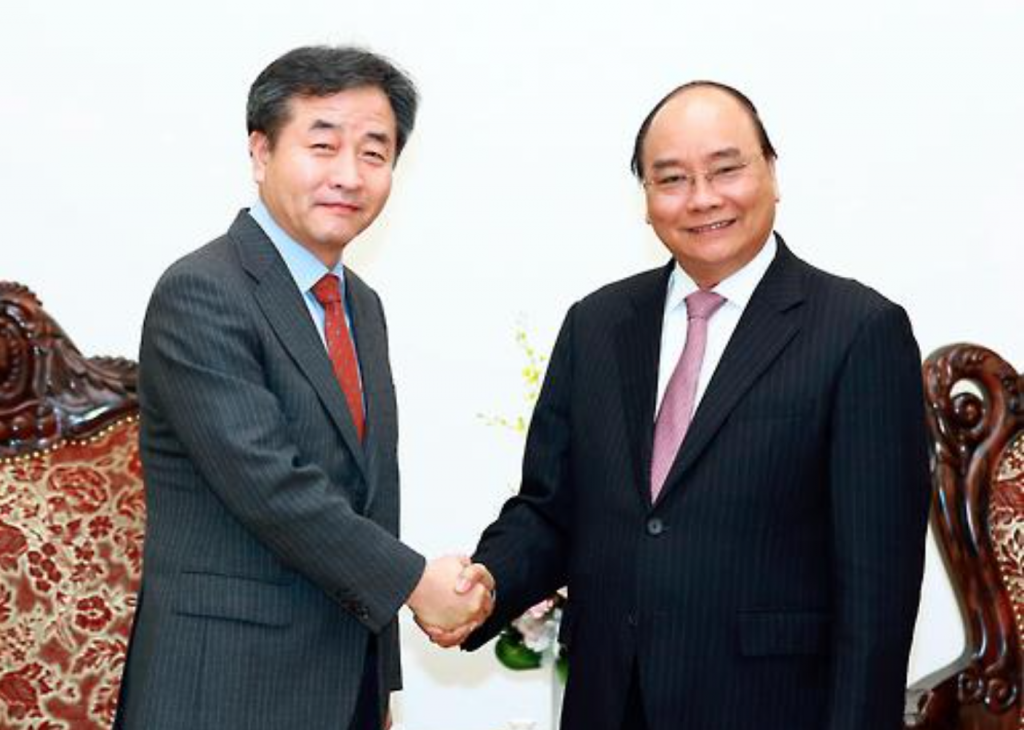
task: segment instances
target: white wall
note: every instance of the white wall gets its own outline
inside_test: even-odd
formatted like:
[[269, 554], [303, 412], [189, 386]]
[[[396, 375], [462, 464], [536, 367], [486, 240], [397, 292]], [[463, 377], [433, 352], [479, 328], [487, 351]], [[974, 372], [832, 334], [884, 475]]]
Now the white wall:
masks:
[[[236, 209], [251, 201], [243, 111], [248, 85], [265, 63], [292, 46], [313, 42], [362, 42], [399, 60], [419, 81], [425, 99], [418, 128], [398, 169], [393, 199], [378, 225], [352, 248], [350, 261], [381, 291], [388, 309], [401, 410], [406, 539], [430, 555], [469, 548], [514, 484], [519, 445], [513, 436], [482, 425], [477, 413], [512, 414], [522, 410], [521, 357], [512, 340], [516, 323], [524, 318], [536, 344], [548, 350], [566, 306], [601, 283], [659, 264], [666, 257], [643, 222], [641, 194], [626, 170], [635, 128], [658, 97], [682, 81], [704, 77], [733, 83], [756, 100], [778, 149], [783, 198], [778, 225], [795, 251], [819, 265], [867, 282], [908, 307], [924, 353], [951, 341], [972, 340], [991, 346], [1020, 367], [1024, 360], [1020, 307], [1024, 104], [1021, 8], [1007, 0], [808, 3], [638, 1], [600, 6], [591, 2], [328, 2], [320, 0], [160, 3], [53, 0], [45, 3], [8, 3], [0, 13], [0, 278], [28, 283], [87, 353], [135, 355], [145, 303], [157, 276], [172, 260], [226, 229]], [[511, 675], [485, 651], [472, 656], [442, 653], [420, 639], [406, 622], [406, 687], [396, 711], [406, 730], [495, 730], [515, 716], [545, 717], [548, 691], [540, 674]], [[935, 553], [931, 552], [910, 676], [915, 679], [958, 656], [964, 639], [953, 600]]]

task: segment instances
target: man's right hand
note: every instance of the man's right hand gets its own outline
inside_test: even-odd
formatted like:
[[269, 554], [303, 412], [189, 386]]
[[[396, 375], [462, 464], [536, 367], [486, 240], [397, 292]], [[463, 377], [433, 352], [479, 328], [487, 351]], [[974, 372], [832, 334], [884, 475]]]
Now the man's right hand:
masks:
[[489, 570], [484, 565], [476, 563], [470, 564], [466, 560], [455, 587], [456, 594], [465, 595], [477, 595], [482, 589], [486, 591], [488, 600], [484, 604], [485, 610], [472, 619], [452, 629], [447, 629], [426, 623], [417, 618], [417, 623], [432, 642], [441, 647], [448, 648], [461, 645], [463, 641], [487, 619], [493, 609], [495, 581]]
[[417, 586], [407, 600], [407, 604], [414, 613], [418, 624], [429, 634], [433, 632], [448, 634], [455, 631], [468, 633], [486, 619], [493, 607], [492, 593], [493, 583], [477, 582], [466, 588], [463, 577], [464, 569], [470, 566], [470, 560], [464, 556], [449, 555], [429, 562]]

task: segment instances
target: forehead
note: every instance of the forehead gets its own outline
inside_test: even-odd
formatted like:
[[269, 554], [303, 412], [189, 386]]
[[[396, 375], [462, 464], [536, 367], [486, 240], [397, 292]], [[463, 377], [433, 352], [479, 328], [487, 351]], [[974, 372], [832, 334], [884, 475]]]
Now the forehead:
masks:
[[288, 106], [289, 115], [284, 130], [301, 133], [317, 127], [335, 127], [342, 131], [385, 132], [393, 139], [396, 131], [396, 120], [389, 99], [379, 87], [366, 86], [349, 89], [324, 96], [294, 96], [289, 99]]
[[644, 159], [649, 163], [665, 157], [683, 161], [700, 161], [726, 149], [736, 149], [748, 154], [759, 150], [758, 134], [750, 114], [738, 101], [724, 91], [710, 87], [696, 87], [682, 92], [664, 105], [652, 120], [644, 146]]

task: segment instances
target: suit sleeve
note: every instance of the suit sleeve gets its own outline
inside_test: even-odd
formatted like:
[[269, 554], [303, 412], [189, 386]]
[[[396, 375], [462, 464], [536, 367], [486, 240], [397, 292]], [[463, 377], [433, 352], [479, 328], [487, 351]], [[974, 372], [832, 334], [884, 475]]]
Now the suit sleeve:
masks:
[[290, 436], [292, 429], [274, 392], [267, 385], [261, 360], [261, 346], [250, 316], [238, 302], [238, 293], [208, 273], [172, 269], [156, 288], [147, 315], [139, 364], [154, 402], [142, 406], [157, 407], [173, 429], [195, 467], [230, 512], [287, 566], [307, 576], [372, 631], [379, 632], [395, 615], [420, 578], [425, 560], [382, 527], [354, 512], [346, 496], [319, 467], [304, 460]]
[[920, 356], [904, 310], [891, 304], [865, 320], [848, 353], [837, 386], [830, 447], [830, 491], [834, 540], [833, 551], [835, 586], [834, 663], [829, 730], [894, 729], [901, 727], [908, 656], [917, 612], [924, 559], [924, 546], [930, 491]]
[[490, 619], [475, 632], [463, 646], [470, 650], [476, 649], [498, 633], [511, 620], [564, 585], [567, 580], [567, 560], [573, 487], [571, 468], [571, 404], [573, 371], [573, 333], [574, 309], [570, 309], [560, 331], [531, 421], [525, 450], [520, 491], [504, 505], [497, 520], [484, 531], [473, 558], [487, 566], [496, 579], [496, 608]]

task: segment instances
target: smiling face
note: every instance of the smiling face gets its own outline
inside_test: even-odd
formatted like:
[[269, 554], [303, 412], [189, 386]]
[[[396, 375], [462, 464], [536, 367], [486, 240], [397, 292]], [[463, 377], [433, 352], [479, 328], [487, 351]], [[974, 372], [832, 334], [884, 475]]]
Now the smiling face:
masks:
[[345, 246], [374, 221], [390, 194], [392, 169], [396, 154], [396, 120], [387, 96], [377, 87], [358, 87], [322, 97], [293, 97], [289, 103], [289, 117], [278, 133], [273, 145], [263, 132], [254, 132], [249, 136], [254, 178], [259, 187], [261, 198], [276, 222], [294, 239], [313, 253], [327, 266], [333, 268], [337, 263]]
[[772, 230], [778, 193], [773, 162], [762, 154], [756, 129], [747, 111], [735, 99], [717, 88], [696, 86], [669, 100], [655, 115], [644, 142], [643, 159], [648, 221], [679, 264], [701, 288], [710, 288], [740, 269], [756, 256]]

